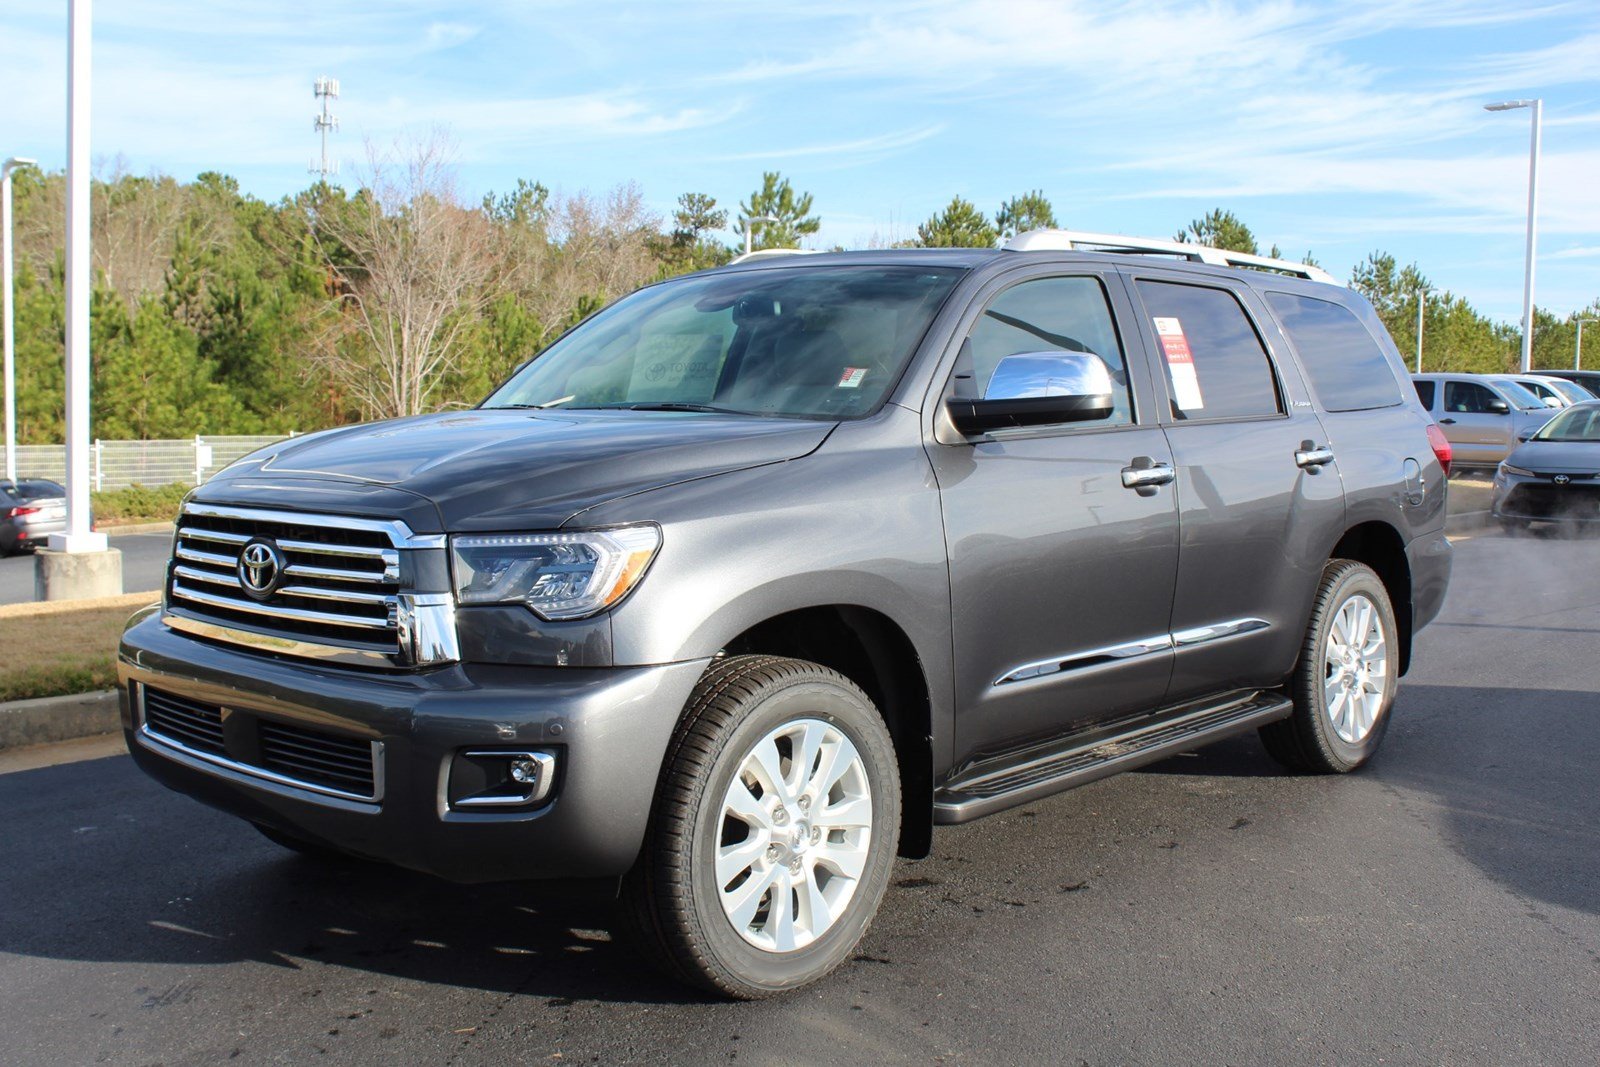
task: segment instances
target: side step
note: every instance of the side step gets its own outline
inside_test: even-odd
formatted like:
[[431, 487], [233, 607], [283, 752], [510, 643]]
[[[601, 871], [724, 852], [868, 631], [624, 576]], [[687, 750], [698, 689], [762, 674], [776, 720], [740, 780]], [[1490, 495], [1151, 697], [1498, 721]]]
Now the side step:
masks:
[[963, 823], [1214, 742], [1287, 716], [1293, 709], [1292, 701], [1281, 693], [1260, 692], [1201, 708], [1187, 714], [1120, 735], [1075, 745], [1069, 738], [1062, 748], [1000, 767], [977, 767], [940, 788], [935, 793], [934, 822], [941, 824]]

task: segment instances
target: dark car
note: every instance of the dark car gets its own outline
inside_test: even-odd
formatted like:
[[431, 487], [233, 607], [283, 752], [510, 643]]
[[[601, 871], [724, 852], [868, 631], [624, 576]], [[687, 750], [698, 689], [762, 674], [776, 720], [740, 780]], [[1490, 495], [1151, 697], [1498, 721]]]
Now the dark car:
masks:
[[52, 533], [61, 532], [65, 530], [65, 488], [58, 483], [44, 479], [21, 479], [14, 482], [0, 478], [0, 554], [8, 554], [36, 547]]
[[1494, 482], [1493, 515], [1507, 529], [1514, 532], [1536, 522], [1550, 522], [1577, 526], [1600, 525], [1600, 399], [1573, 405], [1560, 412], [1539, 430], [1531, 434], [1499, 465]]
[[769, 996], [816, 979], [849, 957], [875, 913], [897, 855], [926, 856], [935, 824], [965, 822], [1243, 731], [1258, 730], [1276, 760], [1313, 774], [1354, 771], [1379, 747], [1416, 632], [1436, 615], [1447, 587], [1446, 479], [1450, 448], [1410, 388], [1402, 362], [1369, 303], [1313, 267], [1173, 243], [1041, 230], [988, 250], [908, 250], [766, 258], [648, 286], [593, 316], [525, 365], [477, 409], [325, 431], [266, 447], [205, 483], [183, 505], [164, 601], [125, 631], [118, 664], [128, 745], [139, 765], [167, 785], [248, 820], [288, 848], [357, 854], [459, 880], [602, 877], [619, 883], [622, 921], [650, 958], [683, 980], [736, 997]]

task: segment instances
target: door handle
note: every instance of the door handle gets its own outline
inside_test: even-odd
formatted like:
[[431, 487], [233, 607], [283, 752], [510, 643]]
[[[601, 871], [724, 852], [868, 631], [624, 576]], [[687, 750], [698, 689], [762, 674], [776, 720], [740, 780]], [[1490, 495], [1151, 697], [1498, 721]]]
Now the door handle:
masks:
[[[1175, 478], [1175, 469], [1168, 464], [1151, 462], [1145, 457], [1139, 457], [1135, 464], [1121, 469], [1121, 479], [1124, 487], [1138, 490], [1149, 489], [1172, 482]], [[1139, 465], [1141, 460], [1147, 465]]]
[[1438, 421], [1443, 425], [1453, 425], [1457, 422], [1452, 418], [1445, 418]]
[[1333, 462], [1335, 455], [1330, 446], [1313, 446], [1311, 441], [1302, 442], [1302, 447], [1294, 453], [1295, 463], [1301, 468], [1314, 471], [1324, 465]]

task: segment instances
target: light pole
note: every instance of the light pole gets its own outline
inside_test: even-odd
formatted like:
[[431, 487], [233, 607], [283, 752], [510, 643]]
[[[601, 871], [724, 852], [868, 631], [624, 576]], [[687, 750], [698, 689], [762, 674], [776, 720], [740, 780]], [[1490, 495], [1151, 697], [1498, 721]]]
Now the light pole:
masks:
[[1415, 291], [1418, 304], [1417, 322], [1416, 363], [1416, 373], [1422, 374], [1423, 342], [1425, 302], [1427, 294], [1432, 291], [1428, 286], [1422, 286]]
[[0, 331], [3, 335], [5, 478], [14, 483], [17, 477], [15, 455], [14, 303], [12, 190], [11, 175], [16, 168], [36, 164], [34, 159], [13, 156], [0, 165], [0, 261], [0, 283], [3, 287], [3, 311], [0, 315]]
[[749, 255], [753, 250], [753, 223], [777, 223], [779, 219], [769, 215], [757, 215], [743, 218], [745, 243], [745, 254]]
[[1532, 342], [1534, 327], [1534, 288], [1536, 245], [1537, 178], [1541, 144], [1542, 98], [1508, 101], [1484, 106], [1486, 110], [1498, 112], [1526, 108], [1531, 110], [1531, 125], [1526, 250], [1525, 259], [1525, 287], [1523, 313], [1523, 326], [1520, 371], [1525, 374], [1531, 371]]
[[1577, 332], [1575, 347], [1574, 370], [1581, 370], [1581, 349], [1583, 333], [1583, 327], [1585, 323], [1592, 323], [1600, 321], [1600, 319], [1590, 318], [1576, 318]]

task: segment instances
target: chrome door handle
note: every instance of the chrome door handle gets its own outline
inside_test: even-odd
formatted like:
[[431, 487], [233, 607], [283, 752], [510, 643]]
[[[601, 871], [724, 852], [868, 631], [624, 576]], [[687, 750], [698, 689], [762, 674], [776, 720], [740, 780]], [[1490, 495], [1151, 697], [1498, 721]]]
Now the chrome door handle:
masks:
[[[1333, 450], [1327, 446], [1308, 447], [1304, 446], [1294, 453], [1295, 462], [1299, 467], [1307, 469], [1314, 469], [1332, 462], [1335, 457]], [[1305, 444], [1310, 446], [1310, 441]]]
[[1129, 466], [1121, 469], [1121, 480], [1125, 488], [1138, 489], [1158, 486], [1171, 483], [1175, 478], [1175, 469], [1168, 464], [1154, 464], [1146, 467]]

